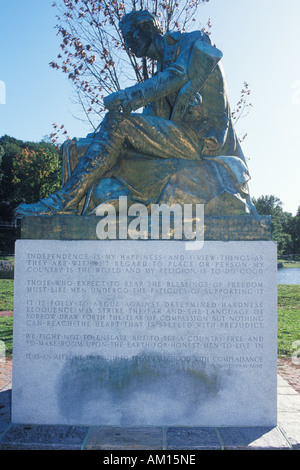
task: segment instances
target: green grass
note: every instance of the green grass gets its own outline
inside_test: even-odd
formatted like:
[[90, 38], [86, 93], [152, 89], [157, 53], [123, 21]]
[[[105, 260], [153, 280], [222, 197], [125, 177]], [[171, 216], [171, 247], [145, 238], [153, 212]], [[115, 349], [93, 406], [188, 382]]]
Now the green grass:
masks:
[[[279, 285], [278, 288], [278, 355], [290, 357], [295, 351], [293, 348], [293, 343], [300, 340], [300, 285]], [[300, 350], [300, 345], [296, 348]]]
[[[0, 311], [13, 311], [13, 301], [14, 281], [11, 279], [0, 279]], [[0, 317], [0, 340], [4, 341], [6, 350], [5, 349], [5, 354], [8, 356], [12, 354], [12, 343], [13, 321], [13, 317], [4, 316], [6, 317]]]
[[278, 261], [279, 265], [280, 263], [283, 268], [300, 268], [300, 256], [298, 255], [294, 255], [293, 258], [292, 258], [288, 256], [279, 256]]
[[14, 280], [12, 279], [0, 279], [0, 311], [12, 311], [13, 309], [13, 300]]
[[3, 316], [5, 317], [0, 317], [0, 340], [4, 342], [5, 344], [5, 355], [7, 356], [11, 356], [12, 354], [12, 350], [13, 328], [13, 317]]
[[[294, 352], [293, 343], [300, 340], [300, 285], [278, 285], [278, 355], [287, 357], [291, 357]], [[8, 311], [13, 309], [13, 280], [0, 280], [0, 311]], [[0, 340], [4, 341], [6, 345], [6, 354], [9, 355], [12, 351], [12, 339], [13, 317], [0, 317]], [[297, 348], [300, 349], [300, 344]]]
[[278, 264], [281, 264], [283, 268], [300, 268], [300, 261], [298, 260], [290, 260], [278, 259]]

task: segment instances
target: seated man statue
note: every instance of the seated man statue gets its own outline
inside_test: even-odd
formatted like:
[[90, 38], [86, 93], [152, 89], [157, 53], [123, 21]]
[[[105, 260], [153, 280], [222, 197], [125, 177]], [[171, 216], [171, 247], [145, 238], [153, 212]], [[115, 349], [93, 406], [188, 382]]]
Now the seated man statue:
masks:
[[[206, 215], [232, 215], [256, 213], [250, 198], [247, 183], [250, 178], [245, 160], [233, 127], [224, 74], [219, 62], [223, 54], [213, 45], [207, 33], [197, 31], [189, 33], [171, 32], [163, 35], [158, 21], [149, 11], [133, 11], [123, 17], [120, 24], [126, 47], [138, 57], [146, 57], [157, 61], [158, 69], [155, 75], [143, 82], [111, 94], [104, 99], [104, 105], [108, 111], [99, 127], [85, 138], [68, 141], [63, 145], [64, 176], [62, 189], [35, 204], [21, 204], [17, 209], [17, 215], [94, 214], [98, 206], [108, 202], [117, 205], [119, 196], [127, 196], [129, 203], [141, 202], [147, 205], [154, 203], [197, 203], [204, 204]], [[133, 113], [141, 108], [145, 108], [142, 113]]]

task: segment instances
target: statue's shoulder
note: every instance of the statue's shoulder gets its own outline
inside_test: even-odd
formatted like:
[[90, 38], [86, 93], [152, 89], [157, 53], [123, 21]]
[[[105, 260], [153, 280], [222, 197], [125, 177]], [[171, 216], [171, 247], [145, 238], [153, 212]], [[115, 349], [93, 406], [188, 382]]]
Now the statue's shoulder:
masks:
[[171, 31], [165, 34], [165, 39], [166, 43], [170, 46], [180, 43], [185, 44], [189, 44], [194, 43], [198, 41], [202, 41], [207, 43], [211, 45], [213, 45], [209, 35], [202, 31], [195, 31], [186, 33], [177, 31]]

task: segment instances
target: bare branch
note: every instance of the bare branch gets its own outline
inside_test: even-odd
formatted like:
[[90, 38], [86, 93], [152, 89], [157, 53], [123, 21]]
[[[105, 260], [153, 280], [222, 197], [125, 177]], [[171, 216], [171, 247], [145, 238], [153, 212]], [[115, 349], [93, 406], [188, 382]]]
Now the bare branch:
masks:
[[123, 15], [129, 11], [146, 8], [158, 17], [164, 30], [175, 29], [187, 30], [193, 23], [193, 17], [198, 7], [209, 0], [63, 0], [59, 0], [52, 5], [57, 9], [57, 35], [61, 38], [60, 51], [57, 60], [50, 63], [51, 67], [60, 70], [68, 76], [74, 87], [76, 99], [81, 108], [86, 119], [95, 128], [98, 124], [99, 118], [104, 109], [102, 101], [105, 95], [124, 87], [131, 80], [142, 82], [155, 72], [155, 64], [151, 61], [137, 59], [131, 52], [126, 50], [123, 38], [119, 26], [119, 22]]

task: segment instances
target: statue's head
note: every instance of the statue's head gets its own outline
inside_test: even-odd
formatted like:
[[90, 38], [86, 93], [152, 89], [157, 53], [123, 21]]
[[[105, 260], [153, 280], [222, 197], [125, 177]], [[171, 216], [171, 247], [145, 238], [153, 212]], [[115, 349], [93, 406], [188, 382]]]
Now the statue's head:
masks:
[[157, 18], [147, 10], [141, 10], [139, 11], [133, 11], [123, 16], [119, 24], [122, 32], [123, 36], [129, 32], [134, 32], [137, 28], [146, 30], [147, 31], [156, 33], [161, 34], [163, 33], [162, 29]]
[[142, 57], [146, 54], [149, 44], [154, 40], [156, 36], [163, 33], [160, 24], [156, 17], [146, 10], [142, 10], [138, 11], [133, 11], [125, 15], [121, 20], [119, 24], [125, 42], [126, 48], [131, 49], [137, 57]]

